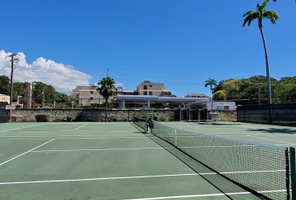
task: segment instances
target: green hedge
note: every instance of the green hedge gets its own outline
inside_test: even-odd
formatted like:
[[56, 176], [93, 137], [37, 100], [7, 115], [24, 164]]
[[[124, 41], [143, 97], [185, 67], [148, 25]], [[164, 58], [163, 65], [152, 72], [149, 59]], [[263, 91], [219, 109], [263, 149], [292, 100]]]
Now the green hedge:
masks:
[[36, 114], [35, 117], [36, 121], [39, 122], [49, 122], [50, 120], [50, 115], [48, 114]]

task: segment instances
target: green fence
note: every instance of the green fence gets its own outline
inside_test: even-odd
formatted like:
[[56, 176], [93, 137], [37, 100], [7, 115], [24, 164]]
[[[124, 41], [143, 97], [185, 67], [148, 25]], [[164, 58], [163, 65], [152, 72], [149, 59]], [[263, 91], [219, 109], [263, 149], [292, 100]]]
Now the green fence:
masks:
[[7, 103], [5, 102], [0, 102], [0, 123], [7, 122], [9, 117], [8, 112], [6, 109], [6, 107]]
[[237, 111], [237, 121], [242, 122], [249, 122], [270, 123], [279, 124], [292, 125], [296, 125], [296, 104], [272, 104], [270, 105], [258, 105], [242, 106], [238, 106]]

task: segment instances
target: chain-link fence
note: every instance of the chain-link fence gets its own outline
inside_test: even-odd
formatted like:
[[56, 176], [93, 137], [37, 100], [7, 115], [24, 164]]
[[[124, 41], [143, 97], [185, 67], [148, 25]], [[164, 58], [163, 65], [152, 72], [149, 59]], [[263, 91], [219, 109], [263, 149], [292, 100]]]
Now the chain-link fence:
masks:
[[258, 105], [242, 106], [238, 106], [237, 109], [237, 121], [242, 122], [252, 122], [267, 123], [292, 125], [296, 125], [296, 104], [273, 104], [269, 105]]

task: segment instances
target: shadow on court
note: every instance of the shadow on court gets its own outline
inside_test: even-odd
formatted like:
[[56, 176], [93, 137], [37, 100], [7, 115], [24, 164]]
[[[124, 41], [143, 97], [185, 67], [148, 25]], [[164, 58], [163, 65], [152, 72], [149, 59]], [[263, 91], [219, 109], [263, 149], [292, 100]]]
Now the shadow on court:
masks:
[[236, 124], [232, 123], [234, 124], [219, 122], [198, 122], [198, 125], [202, 125], [217, 126], [239, 126], [242, 124]]
[[252, 129], [248, 129], [248, 131], [259, 132], [269, 133], [274, 134], [274, 133], [281, 134], [296, 134], [296, 130], [291, 129], [287, 128], [277, 128], [271, 127], [273, 128], [264, 128]]
[[186, 165], [198, 174], [211, 185], [213, 186], [230, 199], [235, 200], [240, 200], [244, 199], [253, 200], [262, 199], [259, 197], [255, 195], [257, 194], [250, 194], [245, 196], [240, 195], [234, 196], [236, 195], [228, 195], [229, 193], [242, 192], [246, 192], [246, 190], [229, 180], [222, 176], [218, 174], [217, 174], [205, 165], [194, 159], [185, 153], [184, 153], [172, 145], [150, 133], [142, 132], [144, 135], [153, 141], [158, 144]]

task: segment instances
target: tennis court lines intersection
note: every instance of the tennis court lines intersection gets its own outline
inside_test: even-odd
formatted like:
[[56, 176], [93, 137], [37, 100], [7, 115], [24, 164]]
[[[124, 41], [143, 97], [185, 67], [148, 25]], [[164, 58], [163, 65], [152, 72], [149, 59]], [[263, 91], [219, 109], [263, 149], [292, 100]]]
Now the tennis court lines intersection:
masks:
[[[27, 137], [23, 134], [21, 138], [15, 137], [0, 137], [0, 148], [1, 152], [0, 161], [0, 199], [52, 199], [173, 199], [228, 199], [227, 196], [211, 185], [205, 179], [154, 142], [141, 134], [133, 135], [112, 135], [109, 137], [105, 134], [102, 136], [89, 136], [83, 135], [52, 137]], [[242, 190], [237, 193], [233, 192], [229, 195], [240, 195], [247, 196]], [[205, 171], [203, 174], [213, 177], [213, 174]]]

